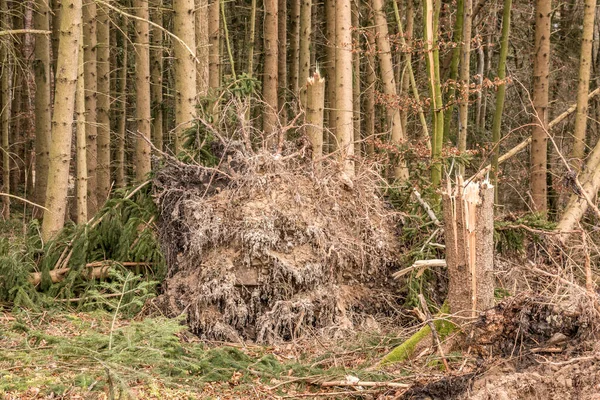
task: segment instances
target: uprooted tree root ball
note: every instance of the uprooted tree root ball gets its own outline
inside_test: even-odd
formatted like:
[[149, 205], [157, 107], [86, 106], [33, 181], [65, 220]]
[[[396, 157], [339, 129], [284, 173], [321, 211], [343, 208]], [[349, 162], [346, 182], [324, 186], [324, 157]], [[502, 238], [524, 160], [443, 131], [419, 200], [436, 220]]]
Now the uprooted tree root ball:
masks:
[[288, 340], [314, 329], [333, 334], [363, 321], [366, 315], [390, 311], [394, 284], [389, 275], [398, 251], [397, 228], [399, 224], [398, 215], [386, 205], [379, 193], [377, 172], [367, 166], [361, 167], [354, 178], [340, 173], [335, 163], [325, 163], [316, 169], [304, 151], [274, 155], [267, 151], [254, 151], [235, 142], [222, 143], [220, 163], [214, 167], [185, 164], [172, 160], [157, 175], [155, 182], [156, 197], [160, 210], [160, 238], [169, 268], [163, 294], [157, 303], [171, 315], [186, 313], [192, 330], [204, 337], [225, 340], [251, 339], [261, 342]]

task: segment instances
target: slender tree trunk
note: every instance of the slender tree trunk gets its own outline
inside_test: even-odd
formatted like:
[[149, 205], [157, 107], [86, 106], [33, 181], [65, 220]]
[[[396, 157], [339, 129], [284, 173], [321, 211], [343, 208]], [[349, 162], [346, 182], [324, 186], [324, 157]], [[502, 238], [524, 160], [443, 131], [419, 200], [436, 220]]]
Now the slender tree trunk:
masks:
[[531, 152], [531, 167], [530, 184], [532, 196], [532, 209], [545, 215], [547, 209], [547, 186], [546, 182], [547, 148], [548, 114], [547, 110], [549, 102], [549, 77], [550, 51], [551, 17], [552, 9], [551, 0], [536, 0], [535, 55], [533, 69], [533, 100], [534, 110]]
[[98, 75], [97, 82], [98, 91], [97, 108], [98, 128], [97, 126], [98, 142], [97, 183], [97, 203], [101, 207], [108, 199], [111, 186], [110, 167], [111, 162], [110, 157], [111, 152], [110, 145], [110, 37], [109, 26], [110, 22], [109, 11], [104, 5], [98, 5], [98, 15], [97, 36], [98, 40], [97, 61], [97, 71]]
[[[596, 0], [585, 0], [584, 5], [583, 32], [582, 36], [580, 60], [578, 88], [577, 95], [577, 107], [575, 125], [573, 134], [574, 138], [573, 148], [571, 154], [571, 159], [576, 160], [583, 160], [585, 151], [588, 102], [588, 95], [590, 76], [591, 54], [592, 49], [594, 21], [596, 12]], [[580, 169], [579, 164], [575, 169]]]
[[352, 0], [352, 13], [353, 39], [355, 50], [353, 54], [353, 120], [354, 124], [353, 128], [354, 132], [354, 152], [355, 156], [361, 156], [361, 78], [360, 41], [359, 33], [360, 23], [360, 17], [359, 0]]
[[[406, 70], [409, 74], [413, 74], [412, 67], [412, 41], [414, 25], [414, 7], [413, 0], [406, 0], [406, 32], [399, 31], [399, 34], [405, 38], [403, 49], [404, 54], [403, 57]], [[403, 131], [407, 133], [408, 115], [408, 111], [405, 106], [400, 112]], [[402, 92], [408, 94], [410, 87], [410, 77], [407, 77], [405, 72], [401, 84]], [[399, 12], [396, 13], [397, 23], [401, 24], [400, 16]], [[395, 4], [395, 11], [399, 8], [396, 1]]]
[[463, 33], [466, 17], [464, 12], [465, 10], [465, 0], [457, 0], [456, 5], [456, 19], [453, 34], [453, 40], [456, 46], [452, 51], [448, 91], [446, 101], [447, 109], [445, 113], [444, 130], [444, 139], [450, 139], [450, 128], [454, 125], [452, 122], [454, 115], [455, 104], [457, 103], [457, 94], [456, 96], [459, 73], [459, 67], [461, 59], [461, 49], [463, 45]]
[[376, 72], [375, 53], [376, 49], [375, 42], [375, 32], [372, 21], [370, 17], [369, 26], [367, 29], [367, 43], [365, 73], [365, 92], [364, 97], [365, 101], [364, 106], [364, 125], [366, 145], [366, 151], [367, 155], [374, 155], [375, 127], [375, 92]]
[[323, 152], [323, 120], [324, 98], [324, 92], [325, 82], [318, 72], [315, 72], [314, 75], [307, 80], [307, 109], [306, 111], [307, 135], [312, 146], [312, 160], [315, 162], [321, 159]]
[[266, 142], [270, 146], [276, 143], [275, 135], [277, 127], [277, 122], [278, 98], [277, 93], [278, 81], [278, 46], [277, 42], [278, 38], [278, 4], [277, 0], [265, 0], [264, 5], [264, 47], [265, 51], [264, 60], [263, 91], [263, 98], [265, 102], [265, 110], [263, 120], [263, 126]]
[[86, 91], [86, 125], [87, 143], [86, 147], [87, 153], [86, 157], [87, 163], [87, 182], [88, 188], [87, 192], [88, 210], [88, 215], [91, 216], [95, 215], [98, 209], [97, 172], [97, 79], [98, 75], [97, 66], [97, 7], [94, 0], [84, 0], [83, 6], [84, 34], [84, 60]]
[[300, 102], [302, 107], [306, 107], [306, 83], [310, 72], [310, 60], [311, 56], [310, 52], [311, 40], [311, 32], [312, 0], [302, 0], [300, 14], [300, 29], [299, 72], [299, 80], [303, 86], [300, 89]]
[[79, 51], [82, 19], [82, 5], [81, 0], [63, 0], [58, 55], [55, 89], [54, 111], [52, 122], [52, 139], [50, 143], [50, 149], [48, 183], [46, 201], [46, 208], [43, 219], [41, 235], [44, 242], [52, 238], [59, 230], [63, 228], [67, 201], [68, 183], [74, 106], [78, 67], [78, 55]]
[[[220, 4], [219, 0], [209, 0], [209, 22], [208, 26], [209, 34], [209, 91], [212, 96], [216, 97], [217, 95], [216, 90], [221, 86], [220, 69]], [[216, 117], [218, 113], [218, 102], [215, 102], [211, 110], [212, 114]], [[213, 122], [217, 123], [217, 118], [215, 118]]]
[[335, 65], [336, 99], [335, 105], [336, 113], [336, 119], [335, 132], [338, 146], [345, 173], [349, 176], [354, 176], [354, 166], [353, 123], [352, 52], [351, 11], [351, 0], [336, 0], [336, 17], [335, 21], [336, 41], [336, 60]]
[[[385, 95], [392, 100], [397, 98], [396, 85], [390, 47], [388, 31], [387, 19], [382, 7], [383, 7], [382, 0], [373, 0], [372, 4], [375, 22], [376, 38], [381, 75]], [[399, 148], [403, 144], [405, 137], [402, 127], [399, 108], [394, 103], [386, 105], [387, 121], [391, 134], [391, 143]], [[408, 172], [405, 161], [399, 156], [394, 160], [394, 178], [404, 181], [408, 178]]]
[[115, 161], [115, 184], [117, 188], [122, 188], [126, 185], [125, 174], [125, 145], [127, 114], [127, 89], [128, 51], [128, 44], [129, 40], [127, 36], [129, 22], [127, 17], [123, 16], [121, 30], [123, 32], [120, 36], [120, 45], [122, 48], [122, 55], [120, 67], [118, 72], [117, 91], [117, 105], [116, 138]]
[[61, 0], [52, 0], [52, 10], [51, 25], [52, 29], [51, 40], [51, 45], [52, 71], [52, 75], [54, 79], [56, 76], [57, 68], [58, 46], [59, 42], [61, 10], [60, 3], [61, 5]]
[[287, 124], [287, 114], [286, 110], [287, 90], [288, 85], [287, 78], [287, 0], [279, 0], [278, 5], [278, 25], [279, 46], [278, 55], [278, 81], [279, 85], [278, 92], [278, 108], [281, 113], [282, 125]]
[[[412, 49], [413, 15], [413, 11], [412, 0], [408, 0], [409, 5], [408, 10], [410, 11], [407, 17], [408, 22], [407, 26], [406, 41], [398, 8], [396, 2], [393, 3], [394, 7], [395, 15], [399, 33], [400, 43], [403, 47], [410, 50], [406, 53], [406, 65], [409, 79], [405, 79], [406, 88], [405, 91], [408, 91], [408, 84], [410, 81], [410, 85], [412, 88], [413, 96], [417, 105], [417, 110], [422, 128], [421, 131], [421, 139], [426, 145], [429, 151], [431, 151], [431, 144], [427, 124], [422, 106], [418, 89], [416, 82], [412, 65], [412, 57], [411, 53]], [[402, 111], [401, 114], [401, 119], [403, 128], [407, 122], [402, 120]]]
[[[3, 183], [2, 192], [9, 194], [11, 191], [11, 176], [10, 172], [11, 168], [10, 155], [10, 123], [12, 99], [11, 76], [12, 78], [12, 64], [11, 43], [7, 41], [0, 46], [0, 59], [2, 63], [2, 73], [0, 81], [2, 100], [1, 118], [2, 134]], [[10, 30], [11, 26], [7, 0], [0, 0], [0, 27], [4, 30]], [[10, 219], [10, 198], [7, 196], [2, 196], [2, 215], [5, 220]]]
[[[208, 0], [196, 0], [195, 26], [196, 52], [198, 60], [196, 67], [196, 77], [197, 93], [199, 97], [203, 97], [208, 94], [209, 82], [209, 20], [209, 7]], [[159, 29], [153, 29], [153, 42], [155, 46], [158, 45], [158, 39], [159, 35], [162, 41], [162, 30], [159, 34]], [[162, 14], [158, 18], [158, 13], [156, 18], [162, 20]], [[162, 72], [161, 73], [161, 87], [162, 85]], [[162, 46], [161, 48], [161, 61], [162, 59]]]
[[[140, 18], [135, 20], [135, 30], [136, 34], [135, 39], [136, 71], [135, 75], [136, 95], [136, 115], [137, 129], [135, 143], [135, 178], [136, 182], [141, 182], [146, 179], [148, 174], [151, 170], [151, 152], [149, 143], [151, 131], [150, 123], [151, 117], [150, 76], [149, 45], [149, 15], [148, 0], [134, 0], [134, 7], [136, 11], [136, 16]], [[187, 42], [193, 48], [196, 44], [192, 41], [191, 43]], [[195, 79], [192, 88], [195, 92]], [[189, 18], [193, 17], [193, 13], [187, 17]], [[195, 70], [192, 75], [195, 78]], [[177, 133], [175, 141], [177, 144]], [[177, 50], [177, 43], [175, 47]]]
[[508, 50], [510, 27], [510, 21], [512, 0], [504, 0], [504, 4], [501, 41], [500, 56], [498, 64], [498, 71], [497, 76], [500, 83], [497, 89], [496, 98], [496, 107], [493, 122], [492, 132], [493, 150], [491, 175], [492, 183], [495, 188], [496, 196], [498, 192], [498, 164], [500, 136], [500, 128], [504, 106], [506, 86], [505, 77], [506, 79], [506, 62]]
[[[326, 87], [326, 99], [328, 107], [327, 113], [328, 127], [331, 134], [326, 134], [326, 138], [325, 143], [329, 152], [333, 152], [337, 145], [335, 140], [336, 112], [336, 80], [335, 76], [336, 54], [336, 0], [325, 0], [326, 37], [326, 63], [325, 67]], [[374, 46], [372, 51], [375, 51]]]
[[478, 60], [477, 65], [477, 94], [476, 107], [475, 130], [479, 129], [481, 121], [482, 113], [482, 104], [484, 88], [483, 88], [485, 60], [485, 56], [483, 44], [479, 41], [477, 49]]
[[252, 77], [254, 73], [254, 52], [256, 41], [256, 18], [257, 4], [257, 0], [252, 0], [251, 6], [250, 25], [249, 41], [248, 56], [248, 76]]
[[88, 222], [87, 199], [87, 180], [86, 149], [87, 145], [86, 134], [85, 103], [85, 86], [83, 36], [80, 36], [80, 46], [78, 58], [78, 77], [76, 87], [75, 109], [76, 121], [76, 224], [83, 225]]
[[[298, 96], [300, 82], [299, 80], [300, 62], [299, 58], [300, 46], [300, 18], [301, 0], [291, 0], [290, 15], [290, 57], [289, 80], [289, 88], [293, 95], [294, 96]], [[293, 112], [298, 112], [297, 107]]]
[[[470, 85], [470, 59], [471, 49], [472, 19], [472, 0], [464, 0], [464, 18], [462, 44], [460, 52], [461, 54], [461, 59], [459, 71], [460, 85], [461, 85], [460, 98], [458, 99], [459, 111], [459, 119], [458, 148], [459, 152], [464, 153], [467, 147], [468, 119], [468, 112]], [[459, 164], [459, 174], [464, 175], [464, 164]]]
[[[34, 54], [35, 58], [34, 64], [36, 89], [35, 102], [35, 151], [36, 155], [34, 200], [37, 204], [44, 205], [47, 186], [49, 148], [51, 129], [51, 79], [50, 70], [51, 66], [50, 49], [50, 38], [46, 35], [39, 35], [36, 37]], [[34, 14], [34, 29], [43, 30], [49, 30], [50, 9], [47, 0], [37, 0], [36, 3], [37, 8]], [[41, 209], [34, 208], [34, 217], [41, 216]]]
[[[151, 132], [152, 142], [157, 149], [162, 150], [164, 146], [163, 105], [163, 67], [164, 63], [163, 56], [163, 33], [161, 29], [154, 27], [151, 30], [151, 43], [150, 58], [151, 80], [150, 92], [151, 100], [152, 119]], [[208, 33], [206, 22], [200, 30], [204, 34], [205, 38], [201, 41], [197, 40], [197, 50], [203, 52], [199, 59], [197, 78], [202, 82], [197, 84], [200, 96], [206, 96], [208, 88]], [[151, 14], [152, 21], [162, 26], [163, 22], [162, 1], [158, 0], [156, 6]], [[196, 16], [198, 22], [198, 15], [202, 16], [207, 22], [207, 0], [201, 0]], [[198, 26], [196, 26], [196, 31], [198, 34]]]
[[431, 95], [431, 106], [433, 114], [432, 158], [431, 178], [433, 186], [436, 187], [440, 185], [442, 172], [442, 161], [441, 154], [443, 142], [444, 122], [444, 116], [442, 95], [439, 66], [439, 50], [437, 44], [437, 33], [439, 20], [440, 4], [441, 0], [423, 0], [424, 12], [424, 25], [428, 71], [428, 77]]
[[195, 117], [196, 91], [195, 46], [196, 47], [194, 21], [194, 0], [174, 0], [174, 21], [175, 35], [179, 37], [185, 44], [188, 48], [178, 41], [174, 41], [175, 89], [175, 143], [176, 153], [181, 150], [182, 137], [185, 130], [191, 127]]

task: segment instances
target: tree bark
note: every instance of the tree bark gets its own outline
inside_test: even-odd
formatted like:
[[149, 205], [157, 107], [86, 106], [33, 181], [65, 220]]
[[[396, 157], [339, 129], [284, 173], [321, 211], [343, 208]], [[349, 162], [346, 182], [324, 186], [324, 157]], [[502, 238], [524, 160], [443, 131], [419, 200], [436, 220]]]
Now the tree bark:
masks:
[[[50, 70], [51, 66], [50, 49], [50, 38], [46, 35], [38, 35], [35, 40], [34, 63], [36, 91], [35, 100], [35, 151], [36, 155], [35, 174], [34, 202], [40, 205], [44, 206], [47, 186], [49, 146], [51, 131], [51, 79]], [[34, 29], [43, 30], [49, 30], [50, 9], [47, 0], [36, 0], [36, 6], [37, 8], [33, 18]], [[34, 208], [34, 217], [41, 216], [41, 209]]]
[[117, 96], [117, 112], [116, 131], [115, 166], [115, 184], [117, 188], [122, 188], [126, 185], [125, 174], [125, 140], [127, 116], [127, 83], [128, 61], [129, 56], [128, 45], [129, 40], [127, 36], [129, 22], [127, 17], [123, 16], [121, 27], [120, 44], [122, 48], [122, 54], [120, 67], [118, 71], [118, 76], [116, 88]]
[[265, 102], [265, 110], [263, 116], [263, 128], [267, 146], [272, 147], [276, 142], [277, 138], [275, 137], [278, 123], [278, 97], [277, 93], [278, 83], [278, 0], [265, 0], [264, 5], [264, 51], [263, 94], [263, 98]]
[[173, 4], [174, 8], [174, 25], [175, 35], [181, 39], [185, 44], [185, 46], [178, 41], [174, 41], [175, 91], [175, 142], [176, 154], [181, 150], [182, 137], [185, 130], [191, 127], [196, 114], [195, 106], [196, 104], [196, 87], [195, 50], [196, 46], [194, 22], [195, 22], [194, 11], [194, 0], [174, 0]]
[[[335, 76], [336, 54], [336, 0], [325, 0], [326, 45], [326, 61], [324, 65], [326, 82], [326, 99], [328, 108], [327, 115], [329, 133], [326, 132], [326, 137], [324, 141], [328, 151], [333, 152], [337, 146], [335, 141], [336, 111], [336, 80]], [[374, 46], [372, 51], [375, 51]]]
[[310, 73], [310, 65], [311, 29], [312, 5], [312, 0], [301, 0], [300, 19], [300, 29], [299, 52], [299, 81], [302, 85], [299, 95], [301, 104], [303, 108], [306, 107], [306, 83]]
[[97, 106], [98, 115], [97, 142], [98, 147], [97, 152], [97, 203], [100, 207], [105, 203], [109, 196], [111, 186], [110, 167], [111, 160], [110, 157], [110, 59], [110, 35], [109, 28], [110, 24], [109, 11], [105, 6], [101, 5], [98, 8], [97, 40], [98, 38], [97, 63], [97, 71], [98, 75], [97, 84], [98, 91]]
[[[11, 115], [12, 95], [11, 81], [12, 73], [12, 58], [10, 41], [0, 47], [0, 60], [2, 63], [2, 75], [0, 80], [2, 103], [1, 117], [2, 137], [1, 141], [2, 146], [3, 174], [3, 184], [2, 191], [5, 193], [11, 193], [12, 186], [11, 179], [10, 144], [11, 127], [10, 122]], [[11, 29], [10, 17], [7, 0], [0, 0], [0, 25], [3, 30], [7, 30]], [[4, 220], [10, 219], [10, 198], [7, 196], [2, 196], [2, 213]]]
[[[298, 96], [300, 82], [299, 80], [300, 62], [299, 58], [300, 44], [300, 18], [301, 0], [291, 0], [290, 15], [290, 57], [289, 80], [289, 88], [293, 96]], [[297, 107], [293, 112], [298, 112]]]
[[547, 150], [548, 114], [547, 110], [549, 102], [549, 77], [550, 51], [551, 17], [552, 9], [551, 0], [536, 0], [535, 55], [533, 69], [533, 100], [534, 112], [531, 150], [530, 177], [530, 184], [532, 196], [532, 209], [545, 216], [547, 209], [547, 186], [546, 181], [547, 167]]
[[82, 5], [81, 0], [63, 0], [60, 33], [60, 41], [58, 47], [58, 56], [55, 89], [54, 111], [52, 122], [52, 139], [50, 143], [49, 171], [46, 201], [46, 210], [43, 218], [41, 235], [44, 242], [48, 241], [64, 226], [65, 212], [67, 201], [69, 167], [71, 148], [73, 116], [78, 67], [78, 55], [79, 51], [82, 19]]
[[76, 224], [83, 225], [88, 222], [87, 199], [87, 170], [86, 155], [87, 151], [86, 134], [85, 103], [85, 82], [83, 48], [83, 37], [81, 37], [81, 42], [78, 58], [78, 77], [76, 87], [75, 109], [76, 121], [76, 215]]
[[218, 121], [217, 117], [219, 108], [216, 99], [217, 94], [215, 93], [221, 84], [220, 69], [220, 0], [209, 0], [209, 22], [208, 22], [209, 38], [209, 94], [215, 98], [215, 102], [212, 107], [211, 112], [215, 117], [214, 122]]
[[510, 28], [510, 18], [511, 14], [512, 0], [504, 0], [504, 4], [501, 41], [500, 54], [497, 77], [499, 81], [496, 96], [496, 106], [493, 121], [492, 134], [493, 150], [491, 174], [492, 183], [497, 193], [498, 187], [498, 170], [499, 148], [501, 123], [505, 99], [506, 84], [505, 80], [506, 76], [506, 62], [508, 51]]
[[448, 299], [450, 310], [455, 316], [464, 317], [475, 317], [478, 312], [492, 307], [494, 300], [494, 281], [493, 264], [494, 244], [493, 240], [494, 228], [493, 208], [494, 204], [494, 188], [486, 181], [464, 183], [460, 175], [456, 187], [451, 188], [449, 183], [446, 192], [442, 194], [445, 226], [446, 260], [449, 276]]
[[[196, 75], [197, 95], [202, 98], [208, 94], [209, 82], [209, 23], [209, 8], [208, 0], [196, 0], [195, 27], [196, 53], [198, 61], [196, 65]], [[158, 38], [158, 29], [154, 29], [153, 34]], [[157, 39], [153, 41], [157, 44], [158, 39]], [[162, 39], [162, 32], [160, 32], [161, 37]], [[162, 19], [162, 14], [160, 18]]]
[[[163, 114], [164, 110], [163, 101], [163, 68], [164, 64], [163, 53], [163, 34], [162, 30], [152, 26], [151, 33], [150, 65], [151, 73], [151, 82], [150, 89], [152, 117], [151, 132], [152, 142], [157, 149], [162, 151], [164, 146], [164, 125]], [[198, 50], [202, 52], [202, 57], [199, 58], [197, 78], [203, 81], [197, 84], [200, 96], [206, 96], [208, 89], [208, 35], [207, 24], [205, 23], [200, 31], [204, 33], [205, 38], [201, 42], [197, 40]], [[162, 0], [156, 0], [154, 10], [151, 14], [152, 21], [162, 26], [163, 24]], [[207, 0], [201, 0], [196, 16], [198, 22], [198, 16], [203, 14], [203, 18], [207, 21]], [[198, 34], [198, 28], [196, 25], [196, 31]]]
[[370, 19], [367, 30], [367, 40], [365, 74], [364, 113], [364, 126], [366, 146], [366, 151], [367, 155], [374, 155], [375, 128], [375, 92], [376, 74], [375, 53], [376, 49], [375, 44], [375, 31], [373, 26], [372, 17]]
[[439, 65], [439, 50], [437, 44], [437, 33], [438, 29], [441, 0], [423, 0], [424, 14], [424, 26], [428, 71], [428, 76], [431, 98], [431, 107], [433, 115], [432, 157], [431, 178], [433, 187], [438, 187], [441, 181], [442, 171], [442, 159], [441, 155], [442, 151], [444, 127], [444, 114], [442, 94]]
[[361, 50], [359, 33], [360, 25], [360, 14], [359, 1], [355, 0], [352, 3], [352, 15], [353, 37], [353, 41], [355, 49], [353, 53], [353, 120], [354, 142], [354, 152], [355, 156], [360, 157], [361, 153], [361, 146], [362, 142], [361, 137], [361, 58], [360, 48]]
[[320, 160], [323, 154], [323, 121], [324, 99], [324, 93], [325, 81], [318, 72], [315, 72], [313, 76], [307, 79], [307, 108], [306, 113], [307, 135], [312, 146], [312, 159], [314, 163]]
[[461, 53], [464, 42], [464, 35], [463, 31], [465, 26], [466, 19], [465, 12], [465, 0], [457, 0], [456, 5], [456, 19], [453, 32], [453, 41], [455, 46], [452, 50], [449, 79], [448, 91], [446, 99], [446, 103], [447, 109], [445, 113], [444, 130], [444, 137], [446, 140], [450, 139], [450, 129], [453, 124], [452, 121], [454, 114], [455, 105], [458, 101], [457, 91], [459, 75], [459, 66], [461, 63]]
[[279, 43], [278, 58], [278, 108], [281, 113], [282, 125], [287, 124], [287, 110], [286, 106], [288, 81], [287, 83], [287, 47], [288, 49], [287, 40], [287, 0], [279, 0], [278, 5], [278, 39]]
[[354, 176], [354, 162], [353, 158], [354, 154], [353, 135], [353, 105], [352, 96], [353, 92], [352, 83], [352, 48], [351, 44], [352, 40], [351, 25], [351, 0], [336, 0], [336, 17], [335, 21], [336, 43], [335, 79], [336, 85], [336, 100], [335, 104], [336, 114], [336, 119], [335, 132], [339, 151], [345, 174], [349, 176]]
[[85, 94], [86, 110], [86, 125], [87, 142], [86, 149], [87, 153], [86, 157], [87, 161], [87, 186], [88, 216], [94, 216], [98, 210], [97, 171], [97, 94], [98, 90], [97, 85], [97, 79], [98, 75], [97, 66], [97, 7], [94, 0], [84, 0], [83, 6], [84, 52], [84, 61], [86, 90]]
[[[150, 76], [149, 43], [149, 15], [148, 0], [134, 0], [134, 6], [136, 10], [136, 16], [140, 18], [135, 20], [135, 28], [136, 34], [135, 38], [136, 70], [135, 78], [136, 92], [136, 117], [137, 129], [135, 141], [135, 178], [136, 182], [140, 182], [144, 181], [151, 170], [151, 152], [149, 143], [151, 131], [150, 123], [151, 117]], [[195, 81], [192, 89], [195, 90]], [[192, 46], [196, 45], [192, 41]], [[177, 143], [177, 133], [175, 142]]]
[[[372, 3], [376, 34], [376, 40], [378, 52], [378, 57], [380, 61], [380, 70], [384, 93], [391, 103], [386, 106], [387, 120], [388, 126], [391, 132], [391, 143], [399, 150], [405, 139], [400, 116], [400, 111], [396, 101], [398, 97], [389, 41], [389, 34], [386, 15], [383, 10], [383, 4], [382, 0], [373, 0]], [[405, 161], [399, 156], [395, 156], [393, 161], [394, 177], [400, 181], [404, 181], [408, 179], [408, 172]]]
[[[470, 63], [472, 24], [472, 0], [464, 0], [464, 22], [462, 44], [460, 49], [461, 59], [459, 71], [460, 85], [461, 89], [458, 101], [459, 109], [459, 118], [458, 149], [460, 153], [465, 153], [467, 148], [468, 118], [468, 111], [470, 88]], [[464, 163], [459, 164], [459, 174], [464, 175]]]
[[[593, 39], [594, 22], [596, 11], [596, 0], [585, 0], [584, 5], [583, 30], [581, 45], [579, 76], [577, 95], [577, 107], [575, 124], [573, 136], [574, 136], [573, 148], [571, 154], [571, 159], [576, 160], [581, 163], [584, 157], [585, 149], [586, 134], [588, 107], [588, 98], [587, 94], [589, 89], [591, 58]], [[575, 165], [576, 169], [580, 170], [580, 165]]]

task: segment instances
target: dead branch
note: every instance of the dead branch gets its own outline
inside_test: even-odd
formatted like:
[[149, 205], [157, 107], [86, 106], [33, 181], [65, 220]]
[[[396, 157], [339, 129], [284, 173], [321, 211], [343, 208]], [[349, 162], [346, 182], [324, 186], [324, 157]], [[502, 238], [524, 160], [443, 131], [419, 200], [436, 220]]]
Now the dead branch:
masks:
[[395, 279], [398, 279], [403, 276], [413, 271], [418, 270], [434, 267], [446, 267], [447, 265], [445, 259], [432, 259], [428, 260], [420, 260], [416, 261], [413, 265], [409, 267], [396, 272], [391, 276]]
[[360, 386], [363, 387], [384, 387], [405, 388], [409, 388], [412, 386], [407, 384], [395, 382], [382, 382], [360, 381], [355, 381], [342, 380], [338, 381], [333, 381], [323, 382], [320, 386], [325, 387], [345, 386], [356, 387]]
[[[500, 157], [499, 156], [498, 163], [501, 164], [511, 158], [526, 148], [531, 142], [531, 137], [529, 137], [517, 145]], [[576, 104], [574, 104], [548, 124], [548, 130], [553, 128], [565, 119], [576, 110]], [[486, 174], [490, 172], [491, 168], [491, 165], [487, 165], [469, 179], [469, 181], [481, 179], [486, 176]], [[592, 99], [594, 97], [600, 93], [600, 87], [589, 93], [588, 100]]]
[[422, 293], [421, 292], [418, 296], [422, 310], [424, 314], [425, 320], [424, 322], [429, 326], [441, 359], [442, 359], [446, 371], [450, 372], [451, 370], [444, 353], [439, 335], [434, 324], [432, 315], [429, 311], [426, 301]]

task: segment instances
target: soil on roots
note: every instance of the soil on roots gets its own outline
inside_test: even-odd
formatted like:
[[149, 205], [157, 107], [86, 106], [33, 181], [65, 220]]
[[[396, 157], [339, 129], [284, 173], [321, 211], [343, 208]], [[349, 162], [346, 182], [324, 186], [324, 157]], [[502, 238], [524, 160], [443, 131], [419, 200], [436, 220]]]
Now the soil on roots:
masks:
[[169, 315], [187, 314], [190, 328], [203, 337], [222, 340], [252, 339], [263, 343], [292, 339], [314, 329], [330, 334], [351, 328], [367, 315], [391, 312], [395, 285], [389, 276], [398, 252], [398, 214], [386, 206], [378, 190], [379, 177], [373, 169], [365, 166], [358, 169], [356, 176], [349, 177], [339, 172], [335, 163], [323, 163], [317, 169], [303, 152], [275, 155], [266, 151], [254, 151], [234, 142], [220, 144], [220, 164], [212, 168], [170, 161], [155, 179], [156, 197], [160, 210], [160, 240], [167, 258], [169, 271], [159, 303]]

